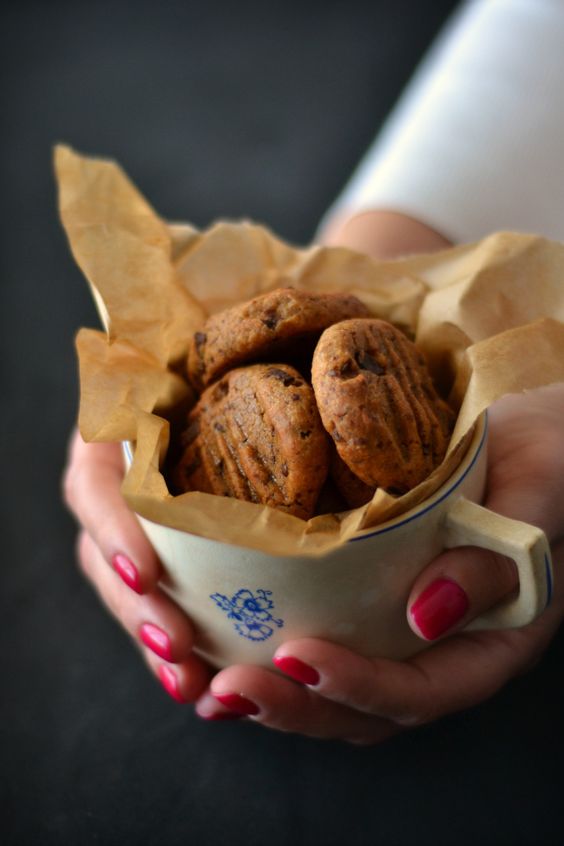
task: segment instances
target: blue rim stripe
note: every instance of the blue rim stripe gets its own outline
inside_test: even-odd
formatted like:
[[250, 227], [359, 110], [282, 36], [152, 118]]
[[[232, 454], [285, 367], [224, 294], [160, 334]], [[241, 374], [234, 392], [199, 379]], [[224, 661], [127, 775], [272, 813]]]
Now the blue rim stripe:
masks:
[[[463, 474], [454, 485], [450, 488], [435, 502], [408, 518], [391, 526], [383, 528], [367, 534], [349, 539], [349, 543], [362, 541], [369, 538], [392, 531], [413, 521], [431, 510], [441, 503], [446, 498], [461, 484], [473, 467], [479, 456], [484, 444], [487, 433], [488, 425], [487, 413], [486, 412], [484, 430], [479, 444], [476, 453], [471, 462]], [[552, 581], [550, 573], [550, 566], [546, 558], [545, 563], [547, 570], [547, 584], [549, 592], [549, 601], [552, 594]], [[125, 440], [124, 444], [129, 460], [132, 461], [132, 454], [129, 442]]]
[[349, 543], [362, 541], [369, 538], [392, 531], [400, 527], [405, 525], [427, 513], [441, 503], [445, 499], [461, 484], [475, 464], [484, 444], [487, 432], [488, 424], [487, 416], [486, 414], [483, 434], [474, 457], [465, 471], [455, 484], [451, 487], [435, 502], [408, 518], [391, 526], [377, 530], [372, 533], [349, 539]]

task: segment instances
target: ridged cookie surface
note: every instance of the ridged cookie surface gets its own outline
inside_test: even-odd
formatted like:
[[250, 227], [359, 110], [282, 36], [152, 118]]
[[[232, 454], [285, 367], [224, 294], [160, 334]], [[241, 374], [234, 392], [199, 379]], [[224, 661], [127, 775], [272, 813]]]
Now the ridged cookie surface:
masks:
[[367, 486], [378, 486], [397, 494], [404, 493], [423, 481], [442, 460], [447, 449], [454, 418], [453, 411], [437, 394], [422, 354], [403, 333], [387, 322], [375, 319], [352, 319], [332, 326], [322, 334], [313, 356], [312, 381], [319, 410], [324, 426], [335, 442], [338, 453], [349, 469]]
[[284, 364], [247, 366], [230, 371], [218, 382], [206, 389], [188, 417], [188, 426], [183, 437], [184, 452], [171, 478], [178, 492], [194, 490], [232, 497], [274, 507], [306, 520], [313, 515], [318, 496], [328, 472], [329, 443], [318, 413], [312, 388], [294, 368]]
[[279, 355], [293, 341], [310, 338], [314, 341], [324, 329], [338, 321], [359, 316], [368, 316], [368, 310], [362, 302], [352, 295], [340, 294], [317, 294], [291, 288], [279, 288], [211, 316], [191, 340], [188, 356], [188, 376], [198, 391], [232, 368], [248, 362], [262, 361], [266, 358], [277, 360], [283, 356]]

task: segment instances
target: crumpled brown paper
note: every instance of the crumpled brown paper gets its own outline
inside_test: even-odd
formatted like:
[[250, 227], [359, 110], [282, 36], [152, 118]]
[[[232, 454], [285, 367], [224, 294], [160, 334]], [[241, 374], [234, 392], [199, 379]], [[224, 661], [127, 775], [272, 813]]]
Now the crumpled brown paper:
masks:
[[[281, 241], [263, 227], [247, 222], [219, 222], [203, 233], [183, 224], [164, 223], [114, 162], [82, 157], [61, 145], [54, 154], [61, 216], [74, 257], [91, 285], [107, 333], [84, 329], [77, 334], [81, 390], [79, 425], [85, 441], [132, 441], [135, 446], [133, 463], [123, 483], [123, 493], [132, 509], [147, 519], [202, 536], [279, 555], [320, 555], [342, 544], [354, 534], [403, 512], [429, 496], [452, 472], [463, 454], [469, 434], [479, 414], [501, 396], [564, 380], [564, 245], [531, 235], [497, 233], [480, 242], [414, 258], [380, 263], [347, 249], [314, 246], [299, 250]], [[194, 402], [192, 391], [179, 374], [190, 336], [209, 314], [275, 287], [288, 286], [318, 291], [343, 291], [357, 295], [376, 315], [409, 329], [426, 354], [435, 377], [460, 412], [445, 461], [423, 484], [397, 500], [380, 489], [368, 505], [350, 512], [318, 516], [306, 522], [276, 510], [243, 501], [194, 492], [172, 497], [160, 469], [169, 444], [169, 420], [175, 411]]]

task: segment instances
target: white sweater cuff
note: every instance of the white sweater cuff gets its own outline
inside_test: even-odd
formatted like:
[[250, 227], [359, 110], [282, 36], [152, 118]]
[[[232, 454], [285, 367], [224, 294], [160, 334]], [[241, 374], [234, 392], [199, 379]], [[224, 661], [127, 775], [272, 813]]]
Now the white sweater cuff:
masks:
[[380, 208], [402, 212], [423, 221], [454, 241], [475, 240], [497, 229], [535, 232], [564, 240], [564, 0], [474, 0], [461, 8], [433, 47], [346, 188], [325, 217], [325, 222], [334, 215]]

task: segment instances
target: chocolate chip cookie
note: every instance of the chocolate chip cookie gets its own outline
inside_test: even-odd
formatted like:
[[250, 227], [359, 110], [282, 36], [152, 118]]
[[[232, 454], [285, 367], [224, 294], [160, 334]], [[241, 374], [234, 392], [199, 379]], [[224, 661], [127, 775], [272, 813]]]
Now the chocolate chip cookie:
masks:
[[205, 391], [188, 417], [188, 426], [183, 435], [183, 454], [171, 477], [176, 492], [197, 491], [232, 497], [273, 507], [306, 520], [313, 515], [318, 496], [328, 472], [329, 442], [320, 420], [312, 388], [294, 368], [284, 364], [248, 366], [232, 370]]
[[188, 375], [195, 388], [200, 390], [232, 368], [248, 362], [275, 360], [286, 357], [290, 345], [294, 346], [296, 342], [310, 340], [313, 344], [324, 329], [336, 322], [353, 317], [370, 315], [366, 306], [354, 296], [343, 294], [317, 294], [291, 288], [279, 288], [211, 316], [191, 340], [188, 356]]
[[372, 499], [376, 490], [377, 485], [368, 485], [352, 472], [336, 451], [330, 462], [330, 476], [339, 492], [345, 501], [349, 508], [356, 508], [364, 505]]
[[326, 429], [333, 439], [339, 455], [353, 474], [370, 487], [381, 487], [395, 494], [405, 493], [425, 479], [442, 460], [447, 448], [454, 420], [453, 411], [437, 394], [422, 354], [403, 333], [387, 322], [375, 319], [354, 319], [339, 323], [325, 330], [320, 339], [313, 356], [312, 381], [321, 418]]

